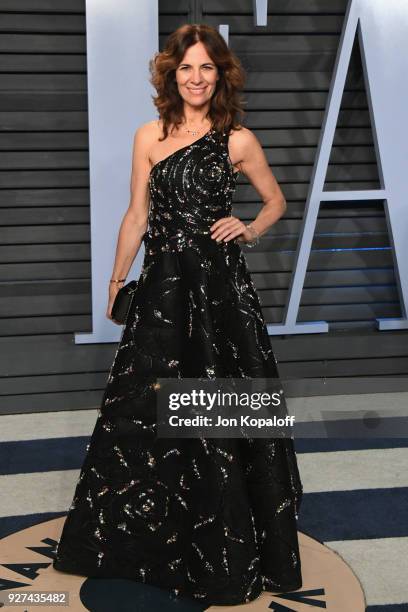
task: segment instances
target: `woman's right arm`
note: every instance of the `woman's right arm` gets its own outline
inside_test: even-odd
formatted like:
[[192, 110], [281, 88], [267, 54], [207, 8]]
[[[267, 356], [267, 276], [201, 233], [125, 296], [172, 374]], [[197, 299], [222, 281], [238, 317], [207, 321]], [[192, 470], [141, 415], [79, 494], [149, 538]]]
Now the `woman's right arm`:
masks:
[[[147, 228], [149, 205], [149, 192], [148, 183], [150, 168], [149, 152], [152, 140], [152, 121], [139, 127], [134, 134], [130, 187], [130, 203], [121, 223], [118, 236], [113, 269], [110, 279], [126, 279], [128, 273], [141, 245], [142, 238]], [[125, 281], [119, 283], [109, 282], [109, 295], [106, 316], [114, 322], [116, 322], [111, 316], [112, 306], [117, 293]]]

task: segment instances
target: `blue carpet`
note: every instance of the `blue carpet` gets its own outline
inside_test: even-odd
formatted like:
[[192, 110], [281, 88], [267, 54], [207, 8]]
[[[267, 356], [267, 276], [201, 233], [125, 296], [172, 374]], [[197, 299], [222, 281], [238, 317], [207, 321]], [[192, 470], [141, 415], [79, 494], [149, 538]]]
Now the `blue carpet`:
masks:
[[299, 530], [321, 541], [346, 540], [364, 539], [408, 536], [408, 486], [399, 488], [361, 489], [346, 491], [337, 491], [305, 494], [299, 516]]
[[385, 605], [375, 605], [366, 607], [366, 612], [408, 612], [408, 603], [400, 603], [402, 604], [397, 604], [391, 605], [393, 604]]
[[24, 529], [58, 517], [66, 515], [68, 512], [52, 512], [48, 513], [40, 513], [15, 516], [11, 516], [0, 518], [0, 539]]
[[[44, 439], [0, 443], [0, 471], [1, 475], [12, 474], [75, 469], [80, 469], [86, 454], [86, 446], [90, 440], [90, 436], [78, 436], [77, 437]], [[403, 448], [408, 447], [408, 438], [316, 438], [295, 438], [295, 450], [300, 453], [325, 452], [387, 448]]]

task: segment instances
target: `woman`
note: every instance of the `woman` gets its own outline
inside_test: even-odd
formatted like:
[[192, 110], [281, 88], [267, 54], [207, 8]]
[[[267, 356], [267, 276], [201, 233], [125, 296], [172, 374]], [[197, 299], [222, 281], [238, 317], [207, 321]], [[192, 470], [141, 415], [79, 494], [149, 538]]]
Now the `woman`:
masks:
[[[237, 123], [236, 115], [243, 112], [237, 95], [244, 82], [242, 67], [213, 27], [192, 24], [181, 27], [170, 36], [165, 50], [157, 55], [151, 66], [160, 120], [143, 125], [135, 133], [130, 206], [122, 222], [110, 288], [107, 316], [141, 243], [145, 243], [145, 259], [136, 292], [109, 375], [103, 401], [60, 540], [54, 567], [59, 570], [83, 575], [134, 579], [195, 598], [207, 605], [229, 605], [252, 601], [263, 591], [290, 591], [303, 585], [296, 527], [302, 492], [292, 438], [187, 438], [171, 439], [155, 437], [155, 382], [158, 377], [250, 377], [278, 378], [277, 367], [257, 295], [239, 243], [253, 244], [285, 211], [286, 203], [254, 134]], [[246, 225], [231, 214], [231, 200], [239, 170], [259, 192], [264, 205], [253, 223]]]

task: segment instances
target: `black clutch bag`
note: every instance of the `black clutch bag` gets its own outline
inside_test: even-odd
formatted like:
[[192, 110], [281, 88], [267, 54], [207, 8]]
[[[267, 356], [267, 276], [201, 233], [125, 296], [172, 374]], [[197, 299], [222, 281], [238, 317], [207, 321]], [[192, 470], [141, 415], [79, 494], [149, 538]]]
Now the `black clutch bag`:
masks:
[[125, 323], [131, 306], [138, 283], [138, 280], [132, 280], [121, 288], [117, 293], [114, 301], [112, 307], [111, 314], [111, 318], [121, 324]]

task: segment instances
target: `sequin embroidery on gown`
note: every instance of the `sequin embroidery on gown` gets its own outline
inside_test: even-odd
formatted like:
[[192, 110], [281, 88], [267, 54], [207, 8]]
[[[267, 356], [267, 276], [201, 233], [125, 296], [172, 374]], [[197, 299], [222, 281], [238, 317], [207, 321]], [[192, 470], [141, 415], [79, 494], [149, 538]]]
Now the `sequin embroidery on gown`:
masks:
[[228, 135], [211, 130], [190, 145], [181, 148], [152, 166], [149, 178], [150, 202], [148, 228], [144, 236], [145, 254], [138, 287], [112, 363], [100, 409], [53, 562], [56, 570], [92, 577], [125, 578], [168, 589], [177, 594], [189, 596], [207, 605], [230, 605], [254, 600], [262, 591], [287, 592], [303, 586], [296, 524], [303, 492], [292, 438], [187, 438], [173, 439], [156, 437], [154, 382], [158, 377], [278, 377], [277, 366], [258, 297], [238, 241], [215, 243], [209, 228], [217, 219], [231, 215], [236, 176], [228, 152]]

